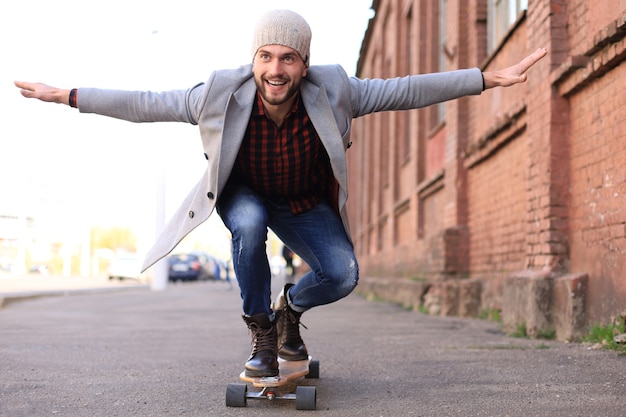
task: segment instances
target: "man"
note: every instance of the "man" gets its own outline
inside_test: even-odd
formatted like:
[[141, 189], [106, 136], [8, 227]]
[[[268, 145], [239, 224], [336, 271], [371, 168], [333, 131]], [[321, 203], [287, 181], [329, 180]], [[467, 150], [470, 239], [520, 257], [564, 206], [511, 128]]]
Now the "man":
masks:
[[[306, 21], [297, 13], [277, 9], [262, 16], [253, 30], [252, 65], [214, 72], [206, 83], [184, 90], [158, 93], [105, 90], [84, 88], [67, 90], [36, 83], [14, 82], [23, 96], [78, 107], [80, 112], [94, 113], [136, 122], [179, 121], [198, 125], [208, 166], [204, 176], [187, 197], [146, 257], [144, 270], [166, 255], [192, 230], [207, 219], [215, 208], [232, 235], [233, 263], [243, 302], [243, 318], [252, 333], [252, 352], [245, 365], [247, 376], [273, 376], [278, 374], [277, 356], [289, 360], [307, 359], [308, 353], [299, 331], [300, 316], [310, 308], [339, 300], [349, 294], [357, 284], [358, 268], [352, 244], [346, 210], [347, 184], [346, 150], [349, 146], [351, 120], [373, 112], [418, 108], [468, 95], [477, 95], [487, 88], [512, 85], [526, 81], [526, 71], [548, 52], [542, 48], [514, 66], [491, 73], [473, 69], [384, 80], [362, 80], [348, 76], [339, 65], [309, 67], [311, 31]], [[310, 271], [301, 277], [296, 284], [287, 284], [272, 306], [270, 286], [271, 275], [265, 249], [268, 227], [310, 267]]]

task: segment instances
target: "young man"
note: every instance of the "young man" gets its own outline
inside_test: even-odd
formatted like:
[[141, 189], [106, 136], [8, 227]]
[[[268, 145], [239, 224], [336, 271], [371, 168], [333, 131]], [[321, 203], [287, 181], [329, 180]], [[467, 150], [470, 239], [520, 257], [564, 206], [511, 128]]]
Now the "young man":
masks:
[[[144, 270], [168, 254], [192, 230], [207, 219], [215, 208], [232, 235], [233, 263], [243, 302], [243, 318], [253, 334], [252, 352], [244, 367], [248, 376], [273, 376], [278, 374], [277, 356], [290, 360], [307, 359], [308, 353], [299, 331], [300, 316], [310, 308], [339, 300], [349, 294], [357, 284], [358, 268], [352, 244], [346, 210], [347, 184], [346, 150], [349, 146], [351, 120], [373, 112], [418, 108], [468, 95], [477, 95], [487, 88], [512, 85], [526, 81], [526, 71], [548, 52], [542, 48], [514, 66], [496, 72], [482, 73], [478, 68], [400, 78], [363, 80], [348, 76], [340, 66], [309, 66], [311, 32], [308, 24], [299, 14], [286, 10], [275, 10], [261, 17], [254, 29], [251, 65], [213, 72], [206, 83], [184, 90], [158, 93], [105, 90], [86, 88], [67, 90], [36, 83], [14, 82], [23, 96], [77, 107], [82, 113], [94, 113], [136, 122], [179, 121], [198, 125], [208, 166], [204, 176], [188, 196], [147, 255]], [[270, 286], [271, 275], [265, 248], [268, 227], [312, 269], [295, 284], [287, 284], [272, 306]]]

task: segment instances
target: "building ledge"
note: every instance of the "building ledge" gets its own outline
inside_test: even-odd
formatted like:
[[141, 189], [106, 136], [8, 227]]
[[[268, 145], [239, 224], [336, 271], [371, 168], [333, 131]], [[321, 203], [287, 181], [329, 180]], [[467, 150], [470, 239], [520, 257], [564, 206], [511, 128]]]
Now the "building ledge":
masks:
[[587, 86], [591, 81], [601, 76], [623, 62], [626, 57], [626, 12], [620, 18], [613, 21], [593, 37], [593, 41], [586, 52], [582, 55], [571, 56], [549, 75], [551, 83], [555, 87], [559, 95], [566, 96], [573, 94]]

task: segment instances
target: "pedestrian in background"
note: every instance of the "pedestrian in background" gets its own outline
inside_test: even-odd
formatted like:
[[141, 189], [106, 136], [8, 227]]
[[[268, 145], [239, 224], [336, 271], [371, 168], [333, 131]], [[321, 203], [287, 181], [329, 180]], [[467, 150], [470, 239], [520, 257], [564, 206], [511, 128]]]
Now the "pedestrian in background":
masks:
[[294, 252], [285, 245], [283, 245], [282, 255], [285, 261], [286, 266], [285, 267], [285, 284], [295, 284], [295, 275], [294, 256]]

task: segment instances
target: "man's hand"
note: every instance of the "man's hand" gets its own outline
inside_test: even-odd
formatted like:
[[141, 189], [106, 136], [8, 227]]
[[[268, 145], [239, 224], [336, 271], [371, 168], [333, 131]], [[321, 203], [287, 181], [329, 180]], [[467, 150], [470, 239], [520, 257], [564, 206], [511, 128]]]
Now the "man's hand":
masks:
[[14, 81], [15, 86], [19, 88], [22, 95], [27, 98], [35, 98], [45, 102], [51, 102], [69, 105], [70, 90], [60, 89], [40, 83], [33, 83], [18, 81]]
[[483, 75], [485, 82], [485, 89], [496, 87], [506, 87], [525, 82], [527, 80], [527, 76], [526, 72], [537, 62], [547, 55], [547, 48], [538, 48], [535, 52], [528, 56], [518, 63], [512, 66], [497, 71], [489, 72], [484, 72]]

